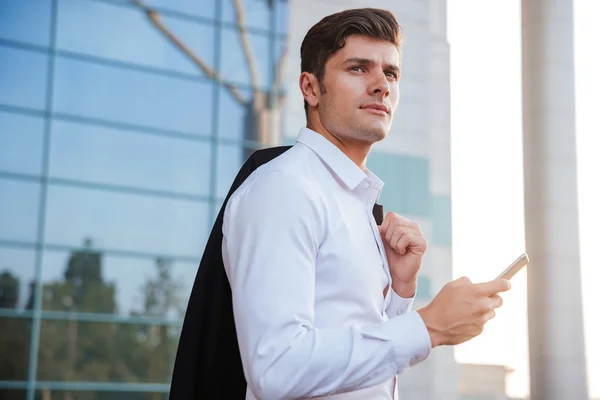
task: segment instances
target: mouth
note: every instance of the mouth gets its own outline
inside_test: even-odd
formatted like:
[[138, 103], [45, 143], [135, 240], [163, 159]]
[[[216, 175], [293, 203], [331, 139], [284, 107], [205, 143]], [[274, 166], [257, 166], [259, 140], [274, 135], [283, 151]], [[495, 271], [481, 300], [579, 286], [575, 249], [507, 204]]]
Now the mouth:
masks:
[[384, 116], [389, 114], [389, 108], [386, 106], [382, 104], [378, 103], [372, 103], [363, 106], [360, 108], [374, 114], [378, 115], [382, 115]]

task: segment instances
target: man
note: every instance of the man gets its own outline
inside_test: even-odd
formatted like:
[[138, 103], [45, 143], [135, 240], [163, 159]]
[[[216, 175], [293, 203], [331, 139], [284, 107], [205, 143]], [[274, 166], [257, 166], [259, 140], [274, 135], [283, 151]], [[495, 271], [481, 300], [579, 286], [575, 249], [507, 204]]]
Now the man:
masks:
[[[310, 29], [301, 45], [302, 71], [299, 82], [304, 99], [307, 121], [292, 149], [273, 150], [257, 164], [252, 157], [238, 176], [211, 235], [191, 297], [177, 357], [170, 399], [199, 398], [234, 398], [228, 394], [206, 395], [215, 371], [227, 381], [229, 372], [237, 388], [242, 369], [245, 399], [289, 399], [317, 397], [331, 399], [391, 399], [395, 397], [395, 375], [427, 358], [433, 347], [460, 344], [480, 334], [502, 302], [498, 293], [510, 289], [508, 281], [498, 280], [475, 285], [464, 277], [446, 285], [429, 305], [413, 312], [411, 308], [417, 288], [417, 278], [427, 246], [419, 225], [394, 213], [387, 213], [378, 227], [372, 213], [384, 183], [365, 167], [371, 146], [387, 136], [399, 98], [401, 32], [394, 15], [379, 9], [357, 9], [329, 15]], [[213, 290], [226, 284], [220, 267], [221, 255], [214, 250], [221, 238], [216, 228], [222, 229], [222, 263], [230, 288]], [[239, 346], [224, 346], [222, 337]]]
[[401, 33], [392, 13], [377, 8], [346, 11], [326, 17], [309, 30], [301, 47], [302, 69], [299, 83], [305, 102], [307, 125], [302, 129], [293, 148], [257, 169], [245, 180], [228, 201], [223, 218], [223, 261], [232, 292], [233, 309], [241, 358], [248, 386], [246, 399], [282, 399], [324, 396], [331, 399], [390, 399], [394, 397], [395, 375], [425, 359], [433, 347], [461, 343], [479, 334], [502, 302], [498, 292], [510, 289], [507, 280], [475, 284], [464, 278], [446, 285], [428, 306], [416, 311], [410, 311], [417, 287], [417, 278], [427, 243], [418, 225], [394, 213], [387, 213], [381, 226], [377, 226], [371, 212], [384, 184], [365, 167], [371, 146], [387, 136], [398, 101], [399, 93]]

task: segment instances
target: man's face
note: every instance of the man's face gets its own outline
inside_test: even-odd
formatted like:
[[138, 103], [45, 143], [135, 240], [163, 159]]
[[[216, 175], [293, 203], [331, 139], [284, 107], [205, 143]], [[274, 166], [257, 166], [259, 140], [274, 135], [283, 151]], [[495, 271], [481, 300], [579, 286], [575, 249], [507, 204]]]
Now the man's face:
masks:
[[319, 94], [318, 107], [319, 118], [324, 128], [341, 139], [371, 143], [379, 141], [385, 138], [390, 128], [399, 97], [400, 57], [399, 51], [393, 43], [364, 36], [354, 35], [347, 38], [345, 46], [333, 55], [326, 63], [322, 89], [326, 93]]

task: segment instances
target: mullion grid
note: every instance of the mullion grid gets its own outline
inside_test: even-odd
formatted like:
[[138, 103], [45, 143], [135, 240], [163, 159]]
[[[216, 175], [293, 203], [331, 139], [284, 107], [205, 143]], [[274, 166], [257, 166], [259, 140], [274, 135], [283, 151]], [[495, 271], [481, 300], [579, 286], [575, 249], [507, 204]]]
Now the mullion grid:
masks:
[[44, 120], [44, 126], [42, 154], [42, 181], [40, 187], [40, 196], [38, 214], [38, 223], [37, 242], [41, 247], [36, 249], [35, 254], [34, 280], [35, 284], [34, 289], [34, 302], [32, 324], [30, 339], [27, 386], [27, 392], [26, 396], [27, 400], [34, 400], [35, 396], [37, 373], [38, 350], [40, 341], [42, 292], [43, 286], [41, 282], [44, 235], [46, 203], [47, 193], [47, 182], [49, 162], [50, 142], [51, 126], [52, 122], [54, 74], [56, 43], [58, 0], [52, 0], [51, 9], [50, 32], [50, 48], [48, 60], [46, 90], [46, 105]]
[[[74, 314], [41, 310], [42, 291], [41, 272], [43, 251], [71, 247], [46, 244], [44, 236], [44, 226], [46, 218], [46, 195], [49, 183], [58, 184], [87, 186], [107, 190], [120, 191], [118, 187], [107, 187], [89, 182], [72, 182], [49, 177], [48, 166], [51, 129], [53, 120], [88, 119], [69, 115], [57, 114], [53, 113], [52, 95], [54, 80], [54, 67], [57, 57], [75, 58], [102, 64], [171, 76], [177, 79], [209, 79], [205, 77], [189, 76], [185, 74], [95, 57], [56, 49], [56, 39], [58, 0], [52, 0], [50, 32], [50, 48], [1, 39], [0, 45], [47, 53], [49, 56], [47, 69], [46, 102], [45, 109], [41, 111], [4, 105], [0, 105], [0, 110], [44, 117], [43, 148], [43, 167], [41, 177], [32, 177], [21, 174], [0, 174], [10, 179], [27, 180], [33, 179], [41, 183], [37, 239], [37, 243], [0, 243], [4, 247], [33, 247], [35, 251], [35, 278], [36, 284], [33, 311], [23, 312], [0, 310], [0, 316], [32, 318], [32, 332], [30, 338], [30, 352], [28, 376], [27, 381], [0, 381], [0, 388], [15, 389], [26, 389], [28, 400], [33, 400], [36, 388], [41, 387], [47, 388], [77, 390], [168, 392], [168, 385], [115, 383], [71, 382], [37, 382], [37, 361], [40, 331], [42, 319], [66, 320], [74, 318], [78, 320], [94, 322], [110, 322], [144, 324], [166, 324], [178, 327], [183, 322], [148, 318], [131, 319], [108, 314]], [[220, 138], [218, 122], [220, 110], [217, 106], [213, 113], [209, 138], [191, 134], [177, 133], [191, 140], [211, 141], [211, 169], [209, 198], [194, 198], [193, 200], [210, 202], [212, 215], [216, 215], [216, 207], [220, 206], [221, 199], [216, 197], [217, 169], [217, 152], [219, 144], [233, 144], [241, 147], [260, 148], [261, 144], [243, 140]], [[235, 24], [222, 21], [219, 0], [215, 0], [216, 14], [214, 22], [215, 36], [214, 58], [216, 72], [220, 74], [221, 28], [238, 28]], [[270, 23], [271, 28], [268, 32], [254, 28], [247, 28], [251, 32], [268, 35], [270, 63], [272, 69], [278, 43], [286, 35], [277, 33], [277, 11], [273, 10]], [[211, 23], [205, 18], [187, 16], [172, 10], [159, 10], [164, 14], [201, 23]], [[244, 88], [250, 86], [231, 82], [220, 83], [213, 80], [213, 104], [219, 104], [220, 87], [227, 83], [232, 83], [237, 87]], [[143, 194], [155, 194], [178, 197], [184, 194], [168, 193], [148, 193], [145, 189], [126, 189]], [[150, 128], [142, 127], [133, 127], [146, 133], [173, 134], [173, 132], [157, 132]], [[89, 119], [84, 123], [116, 125], [116, 123]], [[270, 107], [274, 106], [273, 102], [277, 97], [270, 82], [269, 89], [272, 95]], [[118, 4], [111, 0], [83, 0], [95, 1]], [[270, 121], [271, 129], [276, 129], [273, 119]], [[108, 250], [104, 253], [123, 253], [116, 251]], [[209, 230], [214, 222], [209, 218]]]
[[[216, 201], [218, 172], [219, 121], [220, 109], [219, 105], [220, 95], [220, 83], [213, 79], [212, 103], [213, 105], [213, 113], [211, 121], [211, 158], [210, 171], [209, 194], [212, 200], [209, 209], [210, 216], [216, 215], [216, 209], [218, 205]], [[220, 76], [220, 67], [222, 19], [222, 8], [219, 0], [215, 0], [214, 6], [216, 15], [215, 16], [214, 35], [215, 41], [213, 51], [213, 57], [215, 65], [213, 67], [216, 75]], [[210, 233], [214, 223], [213, 218], [208, 218], [208, 225], [206, 228]]]

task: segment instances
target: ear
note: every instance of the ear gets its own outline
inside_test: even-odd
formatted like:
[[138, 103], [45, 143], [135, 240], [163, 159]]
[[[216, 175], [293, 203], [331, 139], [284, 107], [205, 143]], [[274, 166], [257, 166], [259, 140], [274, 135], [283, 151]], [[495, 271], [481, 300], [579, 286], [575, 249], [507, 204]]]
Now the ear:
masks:
[[317, 106], [319, 102], [319, 95], [320, 91], [318, 82], [315, 75], [311, 73], [306, 72], [302, 72], [299, 79], [299, 86], [304, 98], [309, 105], [313, 107]]

